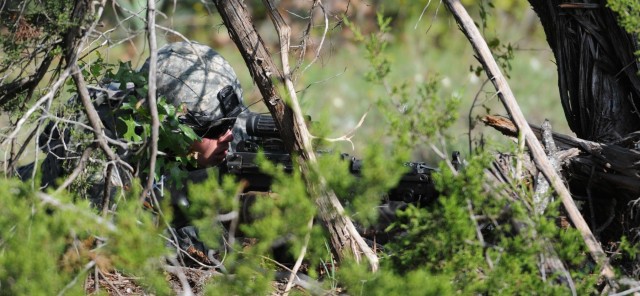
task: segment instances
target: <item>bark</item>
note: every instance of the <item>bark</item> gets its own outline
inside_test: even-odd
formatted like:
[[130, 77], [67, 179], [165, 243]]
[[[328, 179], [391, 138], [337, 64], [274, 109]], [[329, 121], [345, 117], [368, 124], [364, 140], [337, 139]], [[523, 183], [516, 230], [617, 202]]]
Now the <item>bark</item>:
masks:
[[600, 142], [607, 142], [619, 139], [628, 133], [640, 130], [640, 118], [637, 107], [640, 107], [640, 79], [638, 75], [638, 64], [635, 56], [636, 44], [633, 37], [618, 25], [616, 14], [606, 7], [606, 0], [569, 1], [563, 0], [529, 0], [540, 19], [550, 46], [554, 53], [558, 69], [560, 95], [566, 118], [572, 131], [580, 138]]
[[[358, 262], [361, 255], [365, 255], [373, 271], [378, 268], [378, 258], [356, 230], [351, 220], [346, 216], [337, 196], [322, 183], [314, 184], [313, 167], [315, 156], [312, 150], [307, 146], [309, 134], [304, 123], [297, 120], [294, 110], [287, 105], [282, 97], [278, 92], [275, 82], [291, 84], [286, 64], [284, 73], [275, 65], [268, 50], [253, 25], [244, 2], [240, 0], [219, 0], [214, 2], [232, 39], [240, 51], [251, 74], [263, 97], [265, 103], [275, 120], [286, 148], [290, 152], [295, 163], [297, 163], [309, 190], [317, 205], [319, 215], [329, 232], [333, 249], [340, 259], [349, 258], [355, 258]], [[282, 28], [275, 19], [279, 33]], [[288, 45], [284, 50], [288, 51]]]

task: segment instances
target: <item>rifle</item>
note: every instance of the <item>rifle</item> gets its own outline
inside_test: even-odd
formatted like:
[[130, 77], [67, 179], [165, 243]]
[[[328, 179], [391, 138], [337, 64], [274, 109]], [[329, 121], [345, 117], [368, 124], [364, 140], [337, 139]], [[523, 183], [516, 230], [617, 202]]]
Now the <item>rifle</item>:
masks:
[[[246, 130], [249, 137], [236, 145], [235, 151], [231, 151], [227, 154], [226, 161], [221, 166], [221, 175], [228, 174], [235, 175], [237, 180], [244, 180], [247, 184], [245, 191], [257, 191], [266, 192], [270, 191], [272, 180], [270, 176], [261, 172], [256, 161], [257, 154], [261, 150], [267, 160], [282, 165], [287, 172], [292, 172], [292, 161], [290, 155], [285, 150], [274, 120], [270, 115], [254, 113], [249, 113], [246, 122]], [[437, 195], [432, 176], [436, 169], [423, 162], [407, 162], [403, 164], [409, 169], [402, 177], [397, 185], [388, 192], [388, 200], [417, 204], [427, 204], [435, 199]], [[349, 172], [355, 176], [360, 176], [363, 168], [363, 161], [346, 153], [341, 153], [342, 161], [348, 161]]]

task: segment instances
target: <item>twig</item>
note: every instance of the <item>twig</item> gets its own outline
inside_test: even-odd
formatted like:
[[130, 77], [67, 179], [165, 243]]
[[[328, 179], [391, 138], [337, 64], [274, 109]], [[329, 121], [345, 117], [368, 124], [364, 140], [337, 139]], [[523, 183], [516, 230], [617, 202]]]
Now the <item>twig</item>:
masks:
[[72, 61], [72, 76], [76, 85], [81, 102], [85, 110], [85, 112], [92, 128], [97, 141], [100, 147], [107, 155], [112, 160], [116, 160], [118, 157], [109, 146], [105, 138], [102, 123], [96, 110], [91, 101], [90, 95], [88, 92], [84, 78], [83, 78], [80, 70], [75, 61]]
[[296, 275], [300, 267], [305, 256], [308, 244], [310, 239], [310, 235], [312, 230], [314, 218], [312, 217], [308, 223], [308, 231], [304, 238], [304, 242], [299, 255], [296, 261], [292, 270], [283, 294], [283, 296], [288, 296], [289, 292], [293, 286]]
[[96, 16], [96, 20], [92, 24], [90, 29], [86, 31], [80, 42], [76, 48], [69, 48], [67, 54], [67, 59], [68, 67], [78, 90], [78, 94], [85, 109], [85, 112], [90, 123], [94, 130], [94, 134], [99, 145], [111, 160], [115, 160], [119, 158], [108, 145], [103, 136], [102, 124], [96, 110], [91, 101], [90, 95], [80, 69], [77, 64], [78, 53], [82, 51], [82, 48], [88, 37], [88, 32], [93, 31], [102, 14], [105, 0], [102, 0], [100, 7]]
[[114, 167], [114, 164], [110, 163], [108, 163], [106, 168], [107, 172], [106, 171], [106, 176], [104, 180], [103, 189], [103, 196], [101, 208], [102, 215], [104, 218], [108, 214], [108, 210], [111, 203], [111, 185], [112, 175]]
[[88, 263], [85, 266], [68, 284], [57, 294], [59, 296], [64, 295], [67, 290], [74, 286], [77, 281], [79, 277], [88, 271], [93, 267], [95, 266], [96, 262], [92, 260]]
[[[209, 269], [213, 268], [214, 269], [218, 268], [224, 272], [226, 272], [226, 268], [223, 266], [222, 262], [212, 262], [217, 265], [209, 265], [202, 262], [190, 254], [185, 250], [182, 249], [177, 242], [177, 238], [173, 230], [171, 230], [171, 233], [174, 238], [173, 239], [162, 235], [159, 235], [174, 247], [176, 248], [176, 255], [181, 259], [181, 253], [203, 268]], [[183, 267], [185, 262], [180, 262]], [[226, 245], [225, 247], [225, 257], [226, 255]]]
[[[285, 79], [285, 75], [281, 74], [279, 67], [276, 67], [271, 56], [264, 43], [252, 24], [245, 3], [240, 0], [215, 0], [214, 2], [232, 39], [239, 49], [252, 76], [262, 95], [265, 104], [273, 116], [279, 129], [286, 150], [292, 152], [298, 165], [303, 177], [309, 186], [310, 192], [315, 198], [318, 210], [318, 214], [323, 221], [329, 233], [333, 249], [341, 259], [350, 258], [360, 261], [363, 252], [369, 262], [372, 270], [377, 270], [378, 264], [378, 258], [360, 235], [345, 211], [334, 192], [328, 189], [325, 181], [316, 182], [316, 179], [311, 177], [315, 157], [313, 150], [308, 150], [303, 142], [310, 142], [301, 138], [309, 135], [305, 124], [300, 115], [293, 114], [292, 108], [285, 103], [274, 84], [277, 78]], [[275, 16], [279, 16], [278, 12], [272, 7], [267, 11]], [[288, 50], [280, 54], [286, 59], [289, 46], [280, 46]], [[273, 18], [276, 22], [280, 20]], [[286, 38], [281, 38], [286, 42]]]
[[[169, 272], [177, 276], [180, 282], [182, 289], [180, 296], [193, 296], [194, 294], [189, 283], [187, 278], [183, 270], [179, 268], [169, 268], [169, 266], [164, 266], [165, 271]], [[177, 265], [178, 262], [173, 258], [168, 259], [172, 264]]]
[[489, 82], [489, 79], [485, 79], [480, 88], [476, 93], [473, 100], [472, 104], [469, 110], [468, 117], [468, 143], [469, 149], [468, 153], [471, 154], [473, 150], [472, 135], [473, 125], [474, 119], [473, 121], [472, 115], [473, 109], [477, 106], [476, 104], [478, 100], [480, 95], [484, 89], [485, 85]]
[[564, 185], [560, 177], [552, 167], [535, 135], [526, 121], [505, 78], [502, 74], [499, 67], [493, 58], [490, 50], [471, 18], [459, 0], [445, 0], [445, 3], [454, 16], [461, 29], [470, 41], [477, 55], [487, 74], [491, 79], [503, 104], [524, 136], [536, 164], [551, 184], [561, 199], [565, 209], [573, 223], [579, 231], [593, 259], [603, 267], [601, 274], [605, 277], [611, 287], [617, 286], [614, 280], [615, 274], [606, 255], [589, 228], [574, 202], [568, 190]]
[[414, 26], [414, 30], [416, 30], [418, 25], [422, 19], [422, 18], [426, 11], [429, 6], [430, 6], [431, 0], [428, 0], [427, 4], [424, 7], [419, 16], [418, 20], [417, 20], [415, 25]]
[[86, 162], [88, 159], [93, 150], [93, 147], [88, 147], [83, 153], [77, 166], [74, 170], [65, 180], [62, 185], [61, 185], [56, 189], [55, 194], [58, 194], [71, 184], [85, 168]]
[[36, 192], [36, 194], [43, 203], [51, 205], [60, 209], [69, 211], [86, 216], [88, 218], [92, 219], [96, 224], [101, 225], [107, 228], [108, 231], [117, 232], [117, 227], [110, 221], [94, 214], [89, 211], [78, 209], [75, 205], [71, 204], [65, 204], [53, 197], [45, 193], [41, 192]]
[[96, 283], [96, 292], [98, 291], [99, 281], [99, 277], [102, 277], [105, 281], [106, 284], [110, 286], [113, 292], [115, 292], [116, 295], [121, 296], [122, 296], [118, 288], [113, 285], [106, 276], [102, 273], [98, 267], [96, 267], [96, 277], [95, 281]]
[[356, 126], [349, 131], [344, 135], [340, 137], [334, 138], [328, 138], [322, 139], [329, 142], [346, 141], [350, 143], [352, 147], [353, 150], [355, 150], [355, 146], [352, 140], [351, 140], [355, 135], [356, 131], [360, 128], [368, 114], [371, 108], [370, 104], [367, 110], [361, 117], [359, 121]]
[[[235, 215], [231, 220], [229, 227], [228, 238], [228, 243], [231, 247], [235, 242], [235, 233], [237, 229], [239, 222], [239, 215]], [[247, 184], [246, 182], [241, 182], [242, 184], [236, 188], [236, 191], [234, 195], [234, 199], [235, 199], [237, 203], [235, 204], [239, 204], [240, 195], [241, 195], [245, 188], [246, 188]]]
[[[328, 30], [328, 25], [329, 23], [327, 13], [321, 1], [317, 0], [318, 1], [313, 3], [315, 4], [316, 3], [320, 6], [324, 16], [324, 25], [325, 23], [324, 30], [321, 40], [317, 48], [316, 53], [313, 59], [302, 71], [303, 74], [311, 65], [312, 65], [316, 62], [320, 54], [320, 52], [323, 46]], [[312, 20], [313, 16], [311, 16]]]
[[[28, 145], [28, 144], [38, 132], [39, 130], [39, 125], [29, 133], [29, 135], [25, 140], [18, 151], [18, 152], [11, 156], [8, 163], [9, 163], [5, 171], [8, 174], [13, 175], [14, 171], [15, 171], [15, 167], [18, 161]], [[12, 146], [13, 148], [13, 143]]]
[[147, 183], [140, 198], [142, 202], [152, 189], [155, 178], [156, 161], [158, 152], [159, 125], [158, 111], [156, 101], [156, 82], [157, 60], [157, 51], [155, 25], [155, 15], [156, 11], [155, 4], [155, 0], [147, 0], [147, 28], [149, 36], [148, 39], [150, 50], [148, 81], [148, 104], [151, 117], [151, 129], [149, 171], [147, 178]]
[[68, 66], [61, 74], [57, 81], [53, 84], [50, 90], [41, 98], [29, 109], [25, 113], [22, 117], [17, 123], [12, 133], [8, 135], [0, 145], [1, 146], [5, 146], [10, 141], [15, 138], [20, 131], [21, 128], [35, 111], [40, 108], [41, 105], [50, 100], [51, 100], [58, 90], [63, 84], [70, 75], [71, 71]]

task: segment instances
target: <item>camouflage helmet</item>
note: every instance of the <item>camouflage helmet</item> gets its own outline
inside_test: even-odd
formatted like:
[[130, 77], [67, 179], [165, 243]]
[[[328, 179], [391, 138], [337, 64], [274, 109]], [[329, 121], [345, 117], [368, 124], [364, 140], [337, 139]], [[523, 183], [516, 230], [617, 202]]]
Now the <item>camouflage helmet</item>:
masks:
[[[178, 42], [168, 44], [158, 49], [157, 72], [157, 94], [166, 98], [168, 102], [176, 106], [185, 106], [187, 113], [181, 120], [196, 130], [210, 130], [215, 126], [222, 123], [222, 120], [229, 116], [228, 111], [218, 98], [219, 94], [226, 91], [226, 96], [233, 91], [241, 104], [242, 96], [242, 89], [234, 71], [227, 61], [219, 54], [210, 47], [194, 42]], [[140, 71], [148, 71], [148, 59]]]

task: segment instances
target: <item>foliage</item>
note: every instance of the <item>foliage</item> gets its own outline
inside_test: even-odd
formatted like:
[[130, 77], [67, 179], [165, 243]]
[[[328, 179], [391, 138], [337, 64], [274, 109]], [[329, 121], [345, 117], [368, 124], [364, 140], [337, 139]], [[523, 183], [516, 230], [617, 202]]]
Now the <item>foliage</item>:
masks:
[[[469, 155], [467, 166], [458, 172], [452, 171], [446, 160], [448, 143], [453, 138], [448, 131], [457, 121], [461, 97], [443, 92], [437, 75], [429, 75], [428, 79], [412, 81], [404, 71], [397, 79], [398, 63], [389, 57], [393, 20], [383, 11], [376, 15], [377, 31], [363, 31], [349, 18], [342, 19], [361, 45], [364, 59], [370, 66], [362, 79], [368, 87], [378, 86], [385, 90], [368, 101], [385, 127], [375, 135], [377, 141], [362, 149], [364, 167], [361, 176], [355, 177], [347, 171], [347, 162], [335, 153], [329, 152], [320, 156], [318, 172], [306, 183], [324, 182], [339, 194], [349, 215], [363, 228], [377, 226], [377, 207], [406, 170], [403, 164], [419, 151], [433, 148], [444, 159], [435, 178], [441, 197], [435, 203], [421, 207], [411, 206], [398, 214], [399, 220], [388, 230], [403, 233], [380, 251], [382, 266], [378, 273], [369, 273], [364, 266], [349, 262], [338, 263], [329, 249], [325, 231], [319, 223], [309, 224], [316, 215], [316, 204], [309, 196], [305, 181], [297, 171], [289, 173], [265, 160], [261, 160], [261, 169], [274, 177], [273, 194], [238, 196], [244, 185], [213, 170], [205, 183], [189, 185], [190, 206], [185, 210], [206, 245], [218, 252], [222, 274], [205, 285], [205, 294], [263, 295], [273, 291], [273, 279], [280, 262], [292, 263], [307, 246], [304, 272], [323, 282], [324, 288], [337, 290], [338, 286], [350, 294], [374, 295], [521, 294], [568, 294], [568, 288], [557, 274], [541, 277], [539, 257], [552, 245], [568, 267], [580, 295], [594, 293], [596, 276], [592, 272], [596, 269], [574, 255], [585, 253], [577, 232], [558, 228], [550, 217], [557, 217], [557, 204], [543, 217], [532, 216], [526, 204], [529, 193], [525, 182], [515, 184], [524, 194], [522, 201], [506, 196], [504, 188], [488, 188], [484, 172], [491, 158], [488, 154]], [[83, 280], [94, 265], [101, 271], [119, 270], [136, 277], [146, 290], [158, 294], [169, 294], [162, 267], [174, 251], [166, 247], [171, 213], [163, 203], [154, 212], [144, 210], [139, 203], [140, 185], [136, 183], [123, 190], [114, 212], [102, 218], [82, 199], [76, 199], [78, 186], [69, 192], [49, 193], [57, 203], [43, 202], [43, 194], [14, 179], [1, 179], [0, 189], [0, 294], [49, 294], [53, 291], [80, 295]], [[126, 158], [145, 174], [153, 174], [158, 181], [163, 173], [175, 178], [171, 181], [180, 187], [186, 175], [184, 168], [193, 165], [188, 154], [189, 144], [199, 139], [192, 130], [179, 122], [180, 109], [160, 98], [158, 104], [161, 125], [159, 145], [161, 151], [156, 172], [145, 172], [151, 116], [144, 100], [147, 92], [146, 73], [135, 72], [129, 63], [120, 63], [117, 68], [98, 55], [92, 61], [81, 64], [84, 78], [91, 83], [102, 83], [106, 80], [119, 82], [123, 91], [129, 81], [135, 86], [118, 108], [110, 110], [116, 119], [116, 138], [126, 144], [130, 151]], [[495, 38], [491, 45], [504, 50], [502, 66], [508, 69], [514, 49]], [[89, 133], [79, 132], [74, 136], [88, 145], [94, 140]], [[78, 113], [82, 109], [61, 104], [63, 111]], [[103, 167], [89, 166], [90, 174], [103, 172]], [[331, 151], [336, 147], [319, 139], [319, 144]], [[99, 151], [92, 161], [105, 162], [105, 157]], [[62, 24], [70, 24], [60, 16], [57, 30], [64, 31]], [[497, 5], [510, 6], [512, 1], [496, 1]], [[483, 24], [489, 16], [482, 7]], [[57, 7], [68, 13], [68, 6]]]
[[[367, 273], [360, 268], [348, 265], [338, 273], [349, 293], [372, 294], [393, 294], [399, 286], [403, 293], [423, 295], [449, 293], [453, 290], [466, 294], [565, 294], [569, 292], [568, 286], [557, 280], [561, 275], [551, 275], [545, 280], [540, 275], [540, 254], [546, 254], [549, 243], [563, 252], [562, 259], [577, 265], [584, 265], [568, 255], [585, 251], [583, 246], [576, 238], [580, 236], [573, 230], [561, 230], [555, 226], [554, 221], [543, 217], [532, 217], [523, 202], [506, 198], [499, 187], [488, 191], [491, 181], [485, 179], [485, 168], [490, 164], [491, 158], [487, 153], [468, 157], [465, 168], [456, 173], [443, 162], [435, 179], [440, 196], [435, 204], [424, 207], [409, 206], [405, 211], [398, 213], [398, 220], [387, 230], [403, 234], [386, 246], [386, 256], [381, 270], [374, 274]], [[417, 87], [417, 97], [409, 91], [416, 88], [405, 83], [398, 86], [390, 86], [387, 75], [391, 72], [385, 51], [386, 43], [379, 37], [387, 31], [389, 21], [379, 16], [380, 33], [365, 38], [348, 22], [358, 39], [365, 43], [366, 56], [373, 68], [365, 77], [371, 82], [384, 84], [388, 92], [386, 97], [378, 99], [377, 105], [391, 126], [390, 138], [395, 139], [394, 147], [399, 150], [412, 148], [413, 143], [446, 137], [446, 130], [457, 119], [455, 112], [458, 102], [456, 98], [443, 99], [438, 96], [438, 85], [433, 81]], [[579, 270], [571, 270], [571, 277], [579, 284], [576, 289], [581, 294], [593, 293], [596, 275]], [[413, 290], [415, 277], [422, 277], [421, 289]], [[531, 228], [517, 229], [519, 223], [523, 223]], [[434, 292], [424, 291], [426, 287], [434, 288]], [[550, 209], [549, 216], [554, 218], [555, 212]], [[426, 119], [415, 114], [428, 114]], [[483, 221], [477, 222], [478, 217], [482, 217]]]
[[[105, 62], [100, 54], [97, 54], [95, 60], [81, 69], [87, 82], [95, 82], [98, 87], [109, 88], [114, 87], [108, 83], [114, 83], [125, 96], [118, 101], [114, 100], [107, 102], [95, 102], [96, 106], [102, 104], [101, 119], [109, 131], [114, 134], [115, 138], [126, 144], [129, 151], [124, 155], [128, 162], [141, 169], [137, 174], [148, 176], [148, 151], [151, 129], [151, 114], [146, 103], [147, 91], [147, 74], [133, 70], [129, 62], [120, 62], [114, 74], [115, 66]], [[164, 175], [180, 188], [186, 174], [184, 170], [186, 166], [195, 166], [195, 162], [189, 153], [191, 143], [200, 139], [190, 127], [180, 122], [179, 116], [183, 111], [167, 102], [164, 97], [160, 97], [157, 104], [160, 125], [158, 147], [159, 152], [155, 171], [153, 175], [156, 180], [162, 180]], [[71, 132], [72, 142], [77, 146], [70, 150], [69, 155], [80, 155], [85, 148], [93, 144], [92, 136], [87, 130], [79, 131], [72, 127], [74, 123], [63, 123], [57, 123], [59, 129], [67, 129]], [[104, 164], [99, 162], [89, 166], [86, 173], [74, 183], [75, 189], [80, 192], [79, 196], [85, 197], [89, 194], [93, 194], [86, 188], [86, 183], [95, 182], [96, 175], [101, 175], [105, 168]], [[67, 104], [60, 106], [59, 116], [72, 118], [78, 121], [85, 120], [78, 99], [74, 95]], [[71, 172], [77, 164], [76, 159], [65, 161], [66, 170]], [[107, 158], [99, 149], [93, 153], [94, 157], [101, 159]], [[71, 87], [68, 91], [73, 94], [76, 87]]]
[[640, 2], [632, 0], [608, 0], [607, 3], [609, 8], [618, 13], [620, 25], [629, 32], [636, 35], [640, 33]]
[[[480, 27], [487, 42], [489, 48], [493, 54], [496, 61], [501, 68], [507, 78], [510, 78], [510, 73], [512, 69], [511, 61], [514, 59], [514, 49], [511, 43], [503, 44], [497, 36], [491, 36], [497, 33], [488, 34], [486, 30], [491, 29], [490, 22], [490, 14], [495, 7], [492, 0], [480, 1], [479, 10], [479, 14], [481, 22]], [[469, 70], [479, 77], [483, 70], [482, 66], [476, 66], [475, 69], [472, 65]]]
[[[397, 271], [404, 272], [419, 269], [426, 269], [436, 275], [446, 276], [456, 289], [466, 294], [534, 294], [547, 295], [568, 293], [568, 287], [559, 279], [562, 275], [550, 275], [545, 281], [540, 274], [540, 253], [548, 255], [546, 246], [551, 243], [556, 250], [565, 250], [567, 254], [561, 254], [563, 260], [571, 261], [577, 259], [569, 255], [584, 252], [584, 246], [580, 243], [578, 231], [572, 230], [560, 230], [555, 225], [555, 220], [544, 217], [532, 217], [522, 203], [507, 199], [498, 187], [488, 191], [484, 171], [491, 158], [486, 155], [480, 155], [469, 160], [469, 164], [456, 175], [447, 166], [441, 166], [441, 173], [436, 175], [436, 183], [439, 191], [443, 193], [438, 202], [427, 209], [411, 207], [400, 214], [400, 220], [392, 227], [397, 227], [405, 233], [403, 237], [389, 246], [392, 265]], [[580, 295], [592, 293], [597, 275], [578, 270], [571, 273]], [[546, 213], [551, 217], [555, 216], [553, 211]], [[584, 262], [574, 262], [580, 266]]]
[[640, 58], [640, 44], [637, 40], [637, 37], [640, 33], [640, 2], [632, 0], [607, 0], [607, 6], [612, 10], [618, 14], [618, 20], [620, 25], [628, 32], [632, 34], [636, 37], [636, 55]]
[[[74, 5], [74, 1], [67, 0], [63, 1], [41, 1], [25, 0], [23, 1], [11, 1], [3, 4], [0, 10], [0, 70], [4, 73], [11, 73], [11, 75], [0, 78], [0, 83], [4, 86], [14, 86], [21, 83], [21, 79], [31, 75], [35, 76], [38, 69], [45, 60], [52, 59], [61, 53], [62, 49], [60, 40], [69, 29], [84, 20], [72, 19], [71, 15]], [[22, 110], [27, 107], [33, 90], [24, 89], [23, 91], [13, 94], [9, 97], [0, 99], [4, 103], [1, 107], [3, 111], [11, 111]], [[0, 95], [6, 96], [4, 87], [0, 90]]]
[[[73, 295], [84, 295], [84, 279], [94, 265], [103, 272], [108, 272], [113, 269], [125, 270], [129, 275], [140, 275], [139, 284], [146, 286], [150, 290], [162, 294], [167, 293], [167, 285], [162, 275], [158, 272], [162, 257], [167, 251], [158, 235], [161, 230], [156, 224], [151, 214], [139, 207], [135, 197], [128, 202], [120, 202], [114, 221], [105, 220], [96, 215], [87, 202], [72, 203], [68, 194], [50, 195], [35, 191], [27, 184], [16, 180], [0, 179], [0, 199], [3, 205], [0, 209], [0, 227], [3, 231], [0, 237], [0, 295], [50, 295], [53, 291]], [[136, 248], [131, 246], [145, 246]]]
[[[180, 108], [168, 103], [164, 97], [160, 97], [157, 102], [158, 116], [160, 124], [158, 146], [158, 150], [162, 152], [158, 159], [154, 179], [159, 180], [162, 174], [166, 172], [180, 184], [184, 174], [180, 174], [180, 167], [187, 165], [194, 165], [193, 159], [189, 155], [189, 150], [192, 143], [200, 140], [190, 126], [181, 123], [178, 117], [184, 112]], [[125, 112], [123, 116], [119, 116], [118, 133], [126, 140], [141, 147], [132, 147], [131, 150], [138, 150], [146, 145], [150, 138], [151, 128], [151, 114], [148, 106], [145, 102], [148, 90], [146, 82], [147, 73], [138, 72], [131, 69], [130, 63], [121, 63], [117, 73], [106, 76], [110, 80], [119, 82], [121, 90], [126, 90], [127, 83], [131, 82], [134, 86], [133, 91], [127, 96], [119, 109]], [[147, 158], [147, 153], [135, 154], [131, 161], [135, 163]]]

